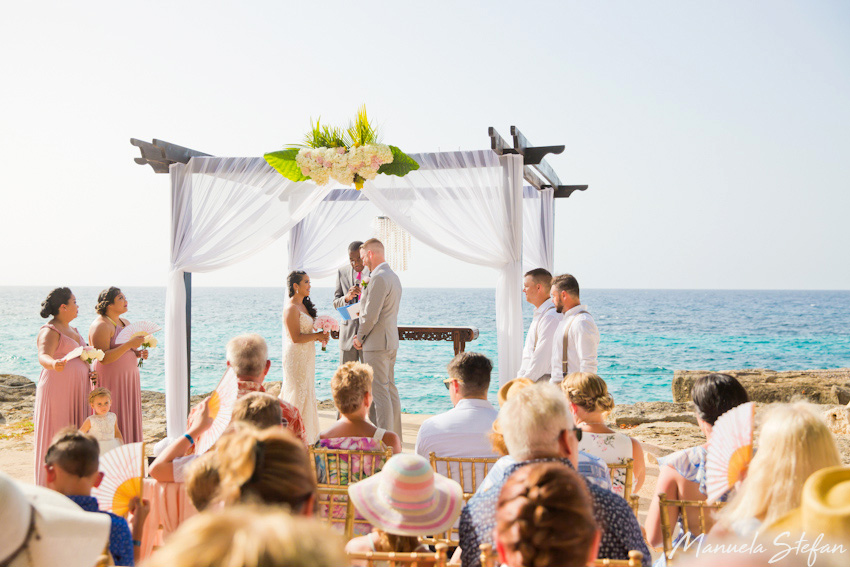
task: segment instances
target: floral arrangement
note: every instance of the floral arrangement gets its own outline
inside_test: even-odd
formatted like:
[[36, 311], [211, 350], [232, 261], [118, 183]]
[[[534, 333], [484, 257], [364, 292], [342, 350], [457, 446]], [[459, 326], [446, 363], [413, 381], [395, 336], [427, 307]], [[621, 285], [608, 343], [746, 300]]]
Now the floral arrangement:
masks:
[[370, 281], [370, 277], [368, 276], [366, 276], [362, 278], [361, 283], [364, 290], [366, 289]]
[[[158, 343], [157, 339], [151, 334], [145, 335], [145, 337], [141, 346], [142, 349], [151, 349], [156, 347]], [[143, 365], [144, 359], [139, 356], [138, 365], [137, 365], [140, 369]], [[142, 333], [138, 333], [136, 336]]]
[[81, 360], [91, 365], [95, 360], [102, 361], [105, 355], [103, 351], [90, 346], [83, 347], [82, 353], [79, 356]]
[[[326, 332], [339, 331], [339, 324], [337, 320], [330, 316], [326, 315], [320, 315], [314, 321], [314, 330], [318, 331], [319, 330]], [[326, 351], [327, 341], [322, 341], [322, 351]]]
[[354, 184], [358, 190], [362, 189], [364, 181], [374, 179], [378, 173], [401, 176], [419, 168], [418, 163], [395, 146], [382, 144], [376, 127], [370, 124], [364, 106], [360, 109], [354, 122], [345, 130], [320, 124], [319, 119], [313, 124], [302, 145], [292, 145], [283, 150], [265, 154], [266, 161], [286, 178], [295, 181], [312, 180], [318, 185], [324, 185], [333, 179], [345, 185]]

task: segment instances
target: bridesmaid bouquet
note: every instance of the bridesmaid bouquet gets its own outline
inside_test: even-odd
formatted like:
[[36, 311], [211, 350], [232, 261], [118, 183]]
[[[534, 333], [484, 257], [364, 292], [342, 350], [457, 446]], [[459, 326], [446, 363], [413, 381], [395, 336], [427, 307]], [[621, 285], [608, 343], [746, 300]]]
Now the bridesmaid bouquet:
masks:
[[[339, 331], [339, 324], [337, 320], [330, 316], [326, 315], [320, 315], [314, 321], [314, 330], [319, 331], [319, 330], [327, 332]], [[322, 341], [322, 351], [326, 351], [327, 341]]]
[[[152, 334], [148, 334], [145, 338], [141, 346], [142, 349], [151, 349], [157, 347], [157, 340]], [[138, 366], [140, 369], [143, 365], [144, 359], [140, 357], [138, 362]]]
[[102, 350], [89, 346], [85, 346], [83, 350], [80, 355], [80, 359], [89, 364], [92, 364], [95, 360], [102, 361], [104, 357], [104, 353]]

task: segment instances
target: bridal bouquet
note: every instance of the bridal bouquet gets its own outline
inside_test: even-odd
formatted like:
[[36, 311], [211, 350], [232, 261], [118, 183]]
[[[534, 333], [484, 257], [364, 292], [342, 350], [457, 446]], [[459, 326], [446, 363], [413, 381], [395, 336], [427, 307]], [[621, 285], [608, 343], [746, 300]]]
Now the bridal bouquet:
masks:
[[401, 176], [419, 168], [418, 163], [396, 147], [380, 143], [377, 129], [369, 123], [365, 107], [361, 107], [354, 122], [345, 130], [320, 124], [318, 119], [306, 136], [304, 145], [293, 145], [284, 150], [265, 154], [266, 161], [286, 178], [295, 181], [312, 180], [318, 185], [324, 185], [333, 179], [344, 185], [354, 184], [359, 191], [366, 180], [370, 180], [380, 173]]
[[[320, 315], [314, 321], [314, 330], [318, 331], [320, 330], [329, 333], [335, 331], [339, 331], [339, 324], [337, 320], [330, 316], [326, 315]], [[322, 341], [322, 351], [326, 351], [327, 341]]]

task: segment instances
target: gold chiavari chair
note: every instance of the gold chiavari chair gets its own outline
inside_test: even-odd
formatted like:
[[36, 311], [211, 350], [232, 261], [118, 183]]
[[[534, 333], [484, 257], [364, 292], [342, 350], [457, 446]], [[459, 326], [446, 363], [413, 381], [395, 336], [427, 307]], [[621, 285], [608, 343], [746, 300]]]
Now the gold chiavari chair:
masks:
[[607, 559], [597, 559], [594, 564], [595, 567], [642, 567], [643, 553], [636, 550], [632, 550], [628, 552], [629, 559], [625, 560]]
[[[466, 502], [474, 495], [476, 489], [486, 476], [492, 466], [499, 459], [495, 457], [467, 457], [463, 458], [447, 457], [439, 457], [433, 452], [429, 453], [431, 466], [434, 471], [458, 482], [464, 489], [463, 497]], [[452, 527], [449, 531], [428, 537], [420, 537], [421, 542], [428, 545], [435, 545], [439, 543], [444, 543], [451, 547], [457, 547], [459, 543], [458, 527]]]
[[608, 464], [612, 485], [620, 470], [625, 470], [624, 489], [623, 497], [630, 506], [637, 517], [639, 510], [639, 496], [632, 493], [633, 492], [634, 474], [633, 468], [634, 464], [633, 458], [628, 458], [619, 463]]
[[[336, 530], [342, 532], [346, 541], [350, 540], [353, 536], [355, 523], [369, 525], [366, 521], [361, 518], [357, 518], [351, 501], [348, 497], [347, 487], [331, 487], [323, 486], [317, 488], [318, 499], [322, 506], [319, 514], [320, 519]], [[323, 506], [328, 506], [325, 512]]]
[[347, 552], [349, 560], [357, 560], [366, 562], [367, 567], [379, 567], [383, 565], [389, 565], [389, 567], [395, 567], [399, 566], [406, 567], [447, 567], [447, 546], [444, 544], [437, 544], [434, 552], [412, 552], [408, 553], [394, 552], [376, 552], [372, 551], [364, 552]]
[[[708, 533], [714, 523], [714, 513], [725, 505], [725, 502], [708, 503], [704, 501], [686, 500], [668, 500], [665, 493], [660, 493], [658, 497], [663, 541], [663, 550], [668, 563], [671, 561], [673, 552], [673, 539], [675, 524], [672, 524], [669, 507], [676, 507], [682, 522], [682, 529], [685, 534], [689, 533], [695, 536]], [[698, 530], [692, 530], [689, 508], [698, 514]]]

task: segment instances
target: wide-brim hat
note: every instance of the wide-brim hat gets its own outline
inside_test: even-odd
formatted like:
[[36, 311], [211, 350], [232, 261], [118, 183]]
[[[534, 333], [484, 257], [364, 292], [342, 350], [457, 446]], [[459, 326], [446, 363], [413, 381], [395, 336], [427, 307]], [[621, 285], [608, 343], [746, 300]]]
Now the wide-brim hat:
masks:
[[92, 567], [107, 547], [111, 527], [111, 518], [106, 514], [86, 512], [70, 499], [57, 492], [44, 488], [17, 482], [0, 472], [0, 563], [14, 557], [8, 567]]
[[769, 525], [768, 529], [772, 531], [798, 533], [804, 531], [814, 537], [819, 534], [830, 540], [841, 539], [850, 541], [850, 466], [839, 466], [822, 469], [812, 474], [805, 482], [801, 496], [801, 505]]
[[398, 454], [388, 460], [381, 472], [349, 486], [349, 496], [359, 513], [374, 526], [388, 533], [407, 536], [418, 536], [438, 534], [450, 529], [460, 514], [464, 502], [462, 487], [454, 481], [434, 472], [428, 461], [419, 455], [407, 454]]
[[510, 397], [520, 390], [528, 386], [532, 386], [535, 384], [531, 379], [521, 377], [510, 380], [499, 389], [497, 397], [498, 401], [500, 407], [504, 405]]

